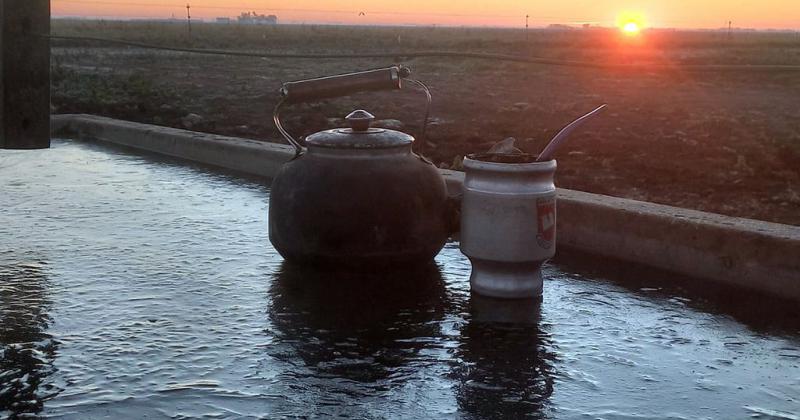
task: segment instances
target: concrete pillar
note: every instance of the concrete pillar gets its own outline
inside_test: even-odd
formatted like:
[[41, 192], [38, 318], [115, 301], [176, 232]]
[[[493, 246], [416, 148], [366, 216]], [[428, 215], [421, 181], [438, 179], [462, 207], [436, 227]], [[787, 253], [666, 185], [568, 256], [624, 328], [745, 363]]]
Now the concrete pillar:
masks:
[[46, 148], [50, 146], [50, 44], [49, 39], [36, 35], [50, 34], [50, 0], [0, 0], [0, 148], [9, 149], [29, 149]]

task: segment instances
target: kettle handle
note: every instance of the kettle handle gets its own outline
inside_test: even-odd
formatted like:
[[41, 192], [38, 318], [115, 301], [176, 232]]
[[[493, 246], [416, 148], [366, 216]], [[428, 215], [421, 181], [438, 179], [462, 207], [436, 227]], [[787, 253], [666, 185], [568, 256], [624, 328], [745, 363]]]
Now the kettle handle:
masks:
[[326, 98], [344, 96], [358, 92], [397, 89], [401, 89], [401, 79], [409, 77], [410, 71], [407, 67], [393, 66], [392, 67], [311, 79], [284, 83], [279, 91], [285, 103], [290, 104], [308, 102]]
[[390, 66], [392, 67], [298, 81], [284, 83], [280, 90], [281, 98], [274, 110], [273, 119], [278, 130], [281, 134], [296, 150], [295, 158], [303, 152], [303, 146], [287, 132], [283, 127], [280, 120], [281, 107], [285, 104], [293, 104], [309, 102], [325, 98], [344, 96], [359, 92], [398, 89], [402, 87], [401, 79], [405, 79], [421, 88], [425, 92], [427, 99], [427, 108], [420, 138], [422, 148], [424, 144], [424, 138], [432, 102], [429, 88], [422, 82], [409, 78], [411, 71], [406, 66]]

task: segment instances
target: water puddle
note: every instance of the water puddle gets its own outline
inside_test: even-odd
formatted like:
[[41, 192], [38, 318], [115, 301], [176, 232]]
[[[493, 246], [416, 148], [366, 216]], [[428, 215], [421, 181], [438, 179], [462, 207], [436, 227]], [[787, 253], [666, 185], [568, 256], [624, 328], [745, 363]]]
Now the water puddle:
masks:
[[607, 281], [602, 274], [566, 263], [547, 265], [543, 302], [501, 302], [469, 295], [469, 265], [455, 244], [448, 244], [432, 266], [415, 270], [360, 274], [318, 271], [284, 264], [267, 240], [268, 186], [261, 181], [114, 148], [64, 140], [43, 151], [0, 151], [0, 416], [159, 418], [272, 418], [295, 417], [416, 418], [761, 418], [796, 419], [800, 409], [800, 326], [775, 315], [742, 314], [734, 305], [674, 289], [663, 280], [650, 281], [647, 272], [635, 273], [636, 281]]

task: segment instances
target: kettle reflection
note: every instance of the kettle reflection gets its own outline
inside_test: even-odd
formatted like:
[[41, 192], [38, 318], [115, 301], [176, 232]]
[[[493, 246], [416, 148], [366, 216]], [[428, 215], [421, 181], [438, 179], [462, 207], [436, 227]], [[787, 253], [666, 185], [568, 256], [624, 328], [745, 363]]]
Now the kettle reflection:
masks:
[[541, 418], [547, 416], [547, 403], [553, 392], [555, 379], [554, 368], [555, 355], [551, 350], [549, 334], [541, 328], [541, 299], [501, 300], [472, 294], [469, 303], [470, 319], [462, 331], [457, 355], [461, 363], [455, 368], [454, 373], [459, 380], [456, 396], [461, 411], [478, 418], [521, 418], [526, 417]]
[[377, 381], [399, 373], [407, 361], [427, 345], [424, 338], [439, 335], [437, 320], [442, 319], [448, 304], [443, 280], [439, 268], [432, 264], [407, 270], [377, 270], [371, 273], [340, 270], [321, 270], [285, 262], [273, 280], [270, 290], [272, 304], [268, 313], [281, 342], [290, 344], [294, 353], [310, 368], [319, 373], [361, 382]]

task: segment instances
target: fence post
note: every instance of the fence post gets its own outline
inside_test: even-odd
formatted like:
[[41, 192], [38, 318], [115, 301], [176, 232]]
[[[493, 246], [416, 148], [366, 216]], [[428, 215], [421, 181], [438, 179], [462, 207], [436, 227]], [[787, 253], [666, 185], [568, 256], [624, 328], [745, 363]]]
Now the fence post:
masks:
[[0, 0], [0, 149], [29, 149], [48, 148], [50, 143], [50, 39], [40, 36], [50, 34], [50, 0]]

